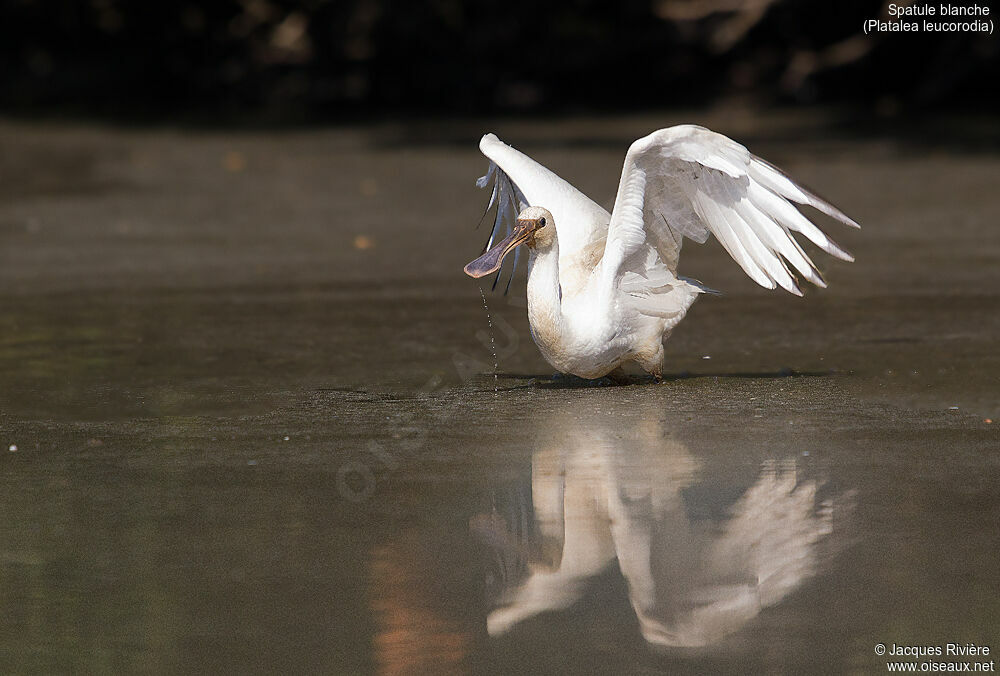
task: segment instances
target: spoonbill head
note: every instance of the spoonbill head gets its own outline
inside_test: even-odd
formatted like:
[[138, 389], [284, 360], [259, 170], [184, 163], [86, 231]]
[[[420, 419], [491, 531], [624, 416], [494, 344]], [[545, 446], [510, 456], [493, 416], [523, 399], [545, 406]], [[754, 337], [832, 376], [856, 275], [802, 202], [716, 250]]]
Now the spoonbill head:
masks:
[[543, 207], [533, 206], [525, 209], [520, 213], [509, 235], [486, 251], [479, 257], [465, 266], [464, 271], [473, 278], [480, 278], [497, 272], [502, 265], [504, 258], [522, 244], [527, 245], [531, 251], [549, 251], [556, 243], [556, 233], [552, 214]]

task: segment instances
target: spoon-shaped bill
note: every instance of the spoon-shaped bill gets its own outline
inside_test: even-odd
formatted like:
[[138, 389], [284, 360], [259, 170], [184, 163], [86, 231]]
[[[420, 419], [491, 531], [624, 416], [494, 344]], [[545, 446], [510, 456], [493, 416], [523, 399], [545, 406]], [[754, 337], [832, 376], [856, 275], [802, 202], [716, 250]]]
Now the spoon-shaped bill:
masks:
[[466, 265], [464, 269], [465, 273], [474, 278], [481, 278], [497, 271], [501, 266], [505, 257], [518, 246], [528, 241], [534, 232], [535, 227], [520, 222], [509, 235], [479, 257]]

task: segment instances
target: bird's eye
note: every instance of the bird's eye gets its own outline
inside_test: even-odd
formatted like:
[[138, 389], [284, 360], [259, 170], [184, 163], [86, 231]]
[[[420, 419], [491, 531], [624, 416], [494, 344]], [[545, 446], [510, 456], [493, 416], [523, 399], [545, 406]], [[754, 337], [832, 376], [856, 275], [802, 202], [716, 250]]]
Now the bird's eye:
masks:
[[544, 227], [546, 224], [546, 219], [543, 217], [539, 219], [538, 224], [539, 227]]

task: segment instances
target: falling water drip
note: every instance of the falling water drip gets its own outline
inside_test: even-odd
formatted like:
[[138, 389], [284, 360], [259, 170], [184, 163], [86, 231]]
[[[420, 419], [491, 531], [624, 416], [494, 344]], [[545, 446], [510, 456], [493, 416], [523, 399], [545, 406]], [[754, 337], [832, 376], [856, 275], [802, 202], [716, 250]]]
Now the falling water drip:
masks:
[[488, 307], [485, 295], [481, 286], [479, 288], [483, 302], [487, 317], [490, 335], [490, 345], [494, 360], [494, 393], [497, 394], [499, 390], [498, 385], [498, 372], [499, 368], [491, 317]]

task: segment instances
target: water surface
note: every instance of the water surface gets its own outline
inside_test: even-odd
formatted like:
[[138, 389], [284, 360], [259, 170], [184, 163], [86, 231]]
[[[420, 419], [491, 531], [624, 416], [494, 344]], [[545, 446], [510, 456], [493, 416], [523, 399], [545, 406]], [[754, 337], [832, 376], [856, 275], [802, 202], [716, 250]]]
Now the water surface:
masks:
[[[757, 289], [717, 246], [686, 245], [681, 269], [725, 294], [699, 300], [668, 344], [667, 381], [616, 387], [553, 376], [528, 336], [520, 278], [508, 297], [488, 294], [491, 328], [477, 286], [460, 273], [486, 234], [472, 229], [486, 201], [471, 181], [484, 169], [471, 124], [412, 145], [392, 128], [240, 134], [4, 125], [0, 184], [0, 444], [0, 574], [0, 662], [6, 672], [636, 673], [729, 671], [883, 673], [874, 644], [978, 643], [1000, 650], [998, 440], [1000, 239], [997, 157], [831, 135], [819, 121], [767, 119], [701, 121], [732, 133], [836, 202], [866, 226], [858, 233], [821, 221], [858, 262], [822, 262], [830, 287], [798, 299]], [[520, 124], [497, 129], [608, 205], [625, 146], [646, 130], [683, 120], [641, 119]]]

